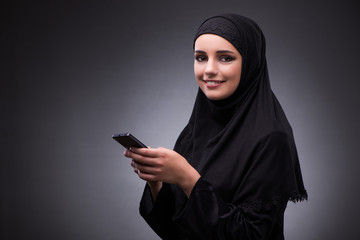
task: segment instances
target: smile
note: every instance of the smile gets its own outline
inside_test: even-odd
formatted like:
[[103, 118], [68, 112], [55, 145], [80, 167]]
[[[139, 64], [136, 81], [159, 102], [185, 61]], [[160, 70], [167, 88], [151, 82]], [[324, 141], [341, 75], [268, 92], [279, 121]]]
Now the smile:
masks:
[[204, 80], [204, 83], [205, 81], [207, 87], [212, 88], [216, 87], [220, 85], [226, 81], [212, 80]]

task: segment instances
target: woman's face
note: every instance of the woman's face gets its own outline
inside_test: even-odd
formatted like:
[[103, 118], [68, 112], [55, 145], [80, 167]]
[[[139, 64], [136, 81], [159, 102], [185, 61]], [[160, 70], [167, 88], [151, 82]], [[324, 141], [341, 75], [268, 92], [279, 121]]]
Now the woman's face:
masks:
[[194, 69], [195, 77], [200, 88], [209, 99], [214, 100], [219, 100], [224, 99], [232, 95], [235, 91], [239, 84], [240, 80], [242, 65], [242, 57], [235, 47], [225, 39], [217, 35], [211, 34], [203, 34], [195, 40], [194, 55]]

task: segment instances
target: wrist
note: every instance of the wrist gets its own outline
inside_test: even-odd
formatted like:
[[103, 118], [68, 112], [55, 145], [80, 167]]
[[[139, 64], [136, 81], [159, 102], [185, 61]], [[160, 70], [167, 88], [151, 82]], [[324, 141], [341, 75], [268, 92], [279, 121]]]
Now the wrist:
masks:
[[190, 167], [183, 176], [178, 185], [182, 188], [186, 195], [189, 197], [196, 183], [200, 177], [200, 175], [191, 165]]
[[147, 181], [147, 183], [151, 189], [156, 190], [160, 190], [162, 186], [162, 182], [160, 181]]
[[147, 183], [150, 188], [151, 194], [153, 198], [154, 201], [156, 201], [158, 193], [159, 193], [162, 187], [162, 182], [160, 181], [155, 181], [157, 182], [152, 181], [148, 181]]

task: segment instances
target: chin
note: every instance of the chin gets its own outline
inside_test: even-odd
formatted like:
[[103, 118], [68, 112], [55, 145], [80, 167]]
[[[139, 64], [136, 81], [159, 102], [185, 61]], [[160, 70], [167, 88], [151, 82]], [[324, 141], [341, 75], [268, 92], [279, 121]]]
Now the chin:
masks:
[[200, 88], [206, 97], [211, 100], [221, 100], [226, 98], [230, 96], [232, 94], [226, 91], [219, 91], [219, 89], [217, 90], [209, 90], [205, 87], [200, 87]]
[[227, 98], [226, 96], [210, 94], [205, 94], [208, 99], [216, 101], [217, 100], [221, 100]]

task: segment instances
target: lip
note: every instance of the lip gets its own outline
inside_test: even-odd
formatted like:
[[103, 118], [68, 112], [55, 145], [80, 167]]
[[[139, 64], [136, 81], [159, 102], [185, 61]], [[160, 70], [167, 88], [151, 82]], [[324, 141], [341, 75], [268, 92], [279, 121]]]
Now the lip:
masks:
[[[219, 86], [220, 85], [226, 81], [216, 80], [202, 80], [204, 81], [206, 86], [209, 88], [215, 88]], [[216, 84], [211, 84], [211, 85], [207, 82], [216, 82]]]

